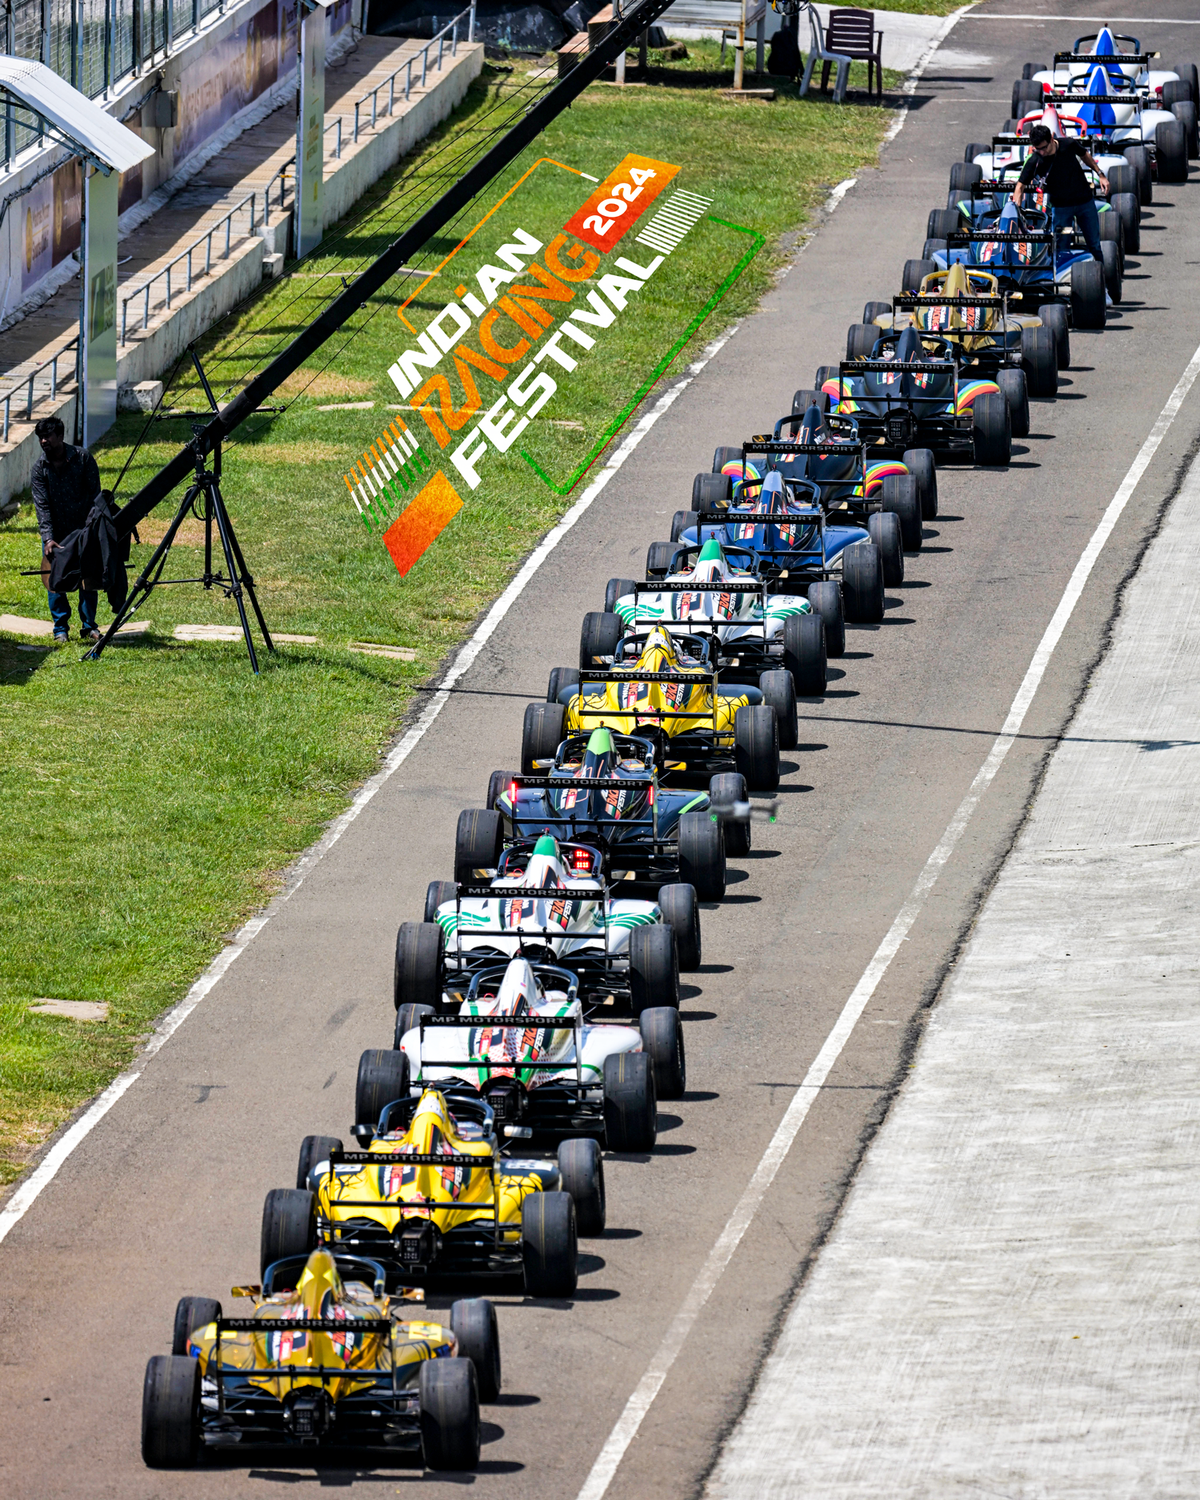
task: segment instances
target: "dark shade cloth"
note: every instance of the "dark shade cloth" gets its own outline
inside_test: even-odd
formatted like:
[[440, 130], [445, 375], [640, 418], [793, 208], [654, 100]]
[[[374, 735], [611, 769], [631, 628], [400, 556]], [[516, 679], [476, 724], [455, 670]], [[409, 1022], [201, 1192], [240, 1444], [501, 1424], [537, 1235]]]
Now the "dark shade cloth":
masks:
[[31, 478], [31, 487], [42, 545], [51, 540], [59, 541], [83, 525], [100, 492], [101, 486], [96, 462], [86, 449], [65, 445], [66, 464], [61, 472], [56, 472], [44, 455], [35, 462]]
[[1081, 164], [1082, 155], [1090, 149], [1085, 141], [1059, 137], [1057, 141], [1057, 149], [1052, 156], [1042, 157], [1031, 151], [1020, 173], [1020, 183], [1030, 186], [1036, 179], [1043, 182], [1051, 203], [1055, 208], [1073, 206], [1093, 200], [1093, 191]]
[[110, 500], [98, 497], [83, 526], [62, 539], [59, 546], [51, 555], [48, 585], [50, 593], [63, 593], [86, 587], [103, 587], [114, 613], [124, 605], [128, 587], [126, 567], [130, 549], [130, 536], [119, 537], [115, 525], [116, 509]]

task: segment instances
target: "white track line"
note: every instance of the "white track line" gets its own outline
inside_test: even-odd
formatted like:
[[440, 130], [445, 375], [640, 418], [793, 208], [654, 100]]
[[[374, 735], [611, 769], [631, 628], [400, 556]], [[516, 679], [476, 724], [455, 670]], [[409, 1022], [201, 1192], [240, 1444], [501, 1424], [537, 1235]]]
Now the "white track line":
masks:
[[905, 101], [898, 110], [881, 143], [881, 149], [893, 140], [904, 126], [909, 110], [908, 101], [914, 93], [921, 76], [933, 55], [956, 23], [971, 11], [976, 0], [964, 6], [948, 15], [907, 77], [900, 91]]
[[1200, 352], [1197, 348], [1081, 555], [1019, 687], [1001, 731], [948, 826], [793, 1097], [753, 1175], [596, 1460], [578, 1496], [578, 1500], [601, 1500], [699, 1315], [742, 1239], [819, 1092], [896, 952], [907, 937], [937, 879], [1016, 738], [1050, 660], [1101, 551], [1200, 372]]
[[329, 825], [321, 839], [294, 863], [285, 889], [266, 911], [246, 922], [174, 1009], [168, 1012], [132, 1068], [116, 1078], [53, 1146], [0, 1212], [0, 1243], [8, 1235], [76, 1148], [140, 1076], [147, 1062], [167, 1041], [298, 888], [308, 874], [333, 847], [413, 751], [448, 703], [452, 689], [467, 671], [548, 556], [585, 513], [651, 429], [741, 326], [736, 324], [709, 345], [629, 432], [601, 471], [533, 552], [489, 611], [473, 636], [460, 650], [439, 687], [416, 722], [389, 753], [380, 770], [359, 790], [348, 808]]

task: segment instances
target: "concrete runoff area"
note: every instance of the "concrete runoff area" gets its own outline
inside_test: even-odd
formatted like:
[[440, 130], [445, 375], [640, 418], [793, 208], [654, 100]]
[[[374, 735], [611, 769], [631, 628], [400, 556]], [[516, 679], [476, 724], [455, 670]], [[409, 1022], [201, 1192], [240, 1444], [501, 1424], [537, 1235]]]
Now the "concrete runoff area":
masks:
[[[465, 1475], [439, 1479], [386, 1454], [237, 1453], [208, 1461], [200, 1474], [149, 1472], [138, 1455], [138, 1407], [147, 1356], [166, 1351], [180, 1295], [227, 1296], [230, 1285], [257, 1276], [261, 1203], [268, 1188], [294, 1183], [299, 1138], [312, 1131], [347, 1138], [358, 1054], [392, 1038], [391, 973], [396, 924], [420, 916], [429, 879], [449, 877], [458, 810], [481, 805], [490, 771], [517, 763], [525, 702], [544, 697], [549, 669], [572, 661], [583, 609], [599, 606], [609, 576], [632, 577], [721, 444], [764, 430], [841, 350], [865, 300], [892, 295], [965, 144], [1003, 122], [1012, 78], [1087, 25], [975, 20], [972, 13], [949, 32], [950, 45], [984, 62], [928, 66], [901, 132], [816, 231], [781, 282], [700, 370], [680, 372], [631, 424], [606, 485], [511, 605], [416, 746], [322, 857], [302, 860], [286, 892], [244, 936], [240, 955], [206, 977], [207, 994], [67, 1159], [0, 1245], [0, 1487], [4, 1493], [128, 1500], [260, 1496], [284, 1485], [461, 1493]], [[853, 627], [822, 698], [801, 704], [801, 749], [785, 754], [780, 822], [755, 825], [751, 856], [733, 861], [727, 902], [704, 910], [704, 970], [683, 978], [689, 1094], [660, 1106], [658, 1145], [650, 1160], [607, 1156], [608, 1233], [582, 1243], [580, 1291], [568, 1304], [526, 1302], [518, 1287], [474, 1287], [497, 1300], [504, 1364], [502, 1401], [484, 1407], [484, 1458], [474, 1482], [498, 1500], [575, 1500], [745, 1191], [793, 1097], [983, 763], [1082, 551], [1197, 346], [1196, 185], [1157, 190], [1143, 220], [1144, 253], [1127, 261], [1126, 297], [1103, 333], [1077, 334], [1058, 400], [1033, 402], [1032, 436], [1017, 441], [1009, 470], [942, 469], [939, 509], [878, 627]], [[613, 1500], [686, 1500], [699, 1492], [909, 1060], [908, 1040], [1013, 839], [1047, 756], [1068, 723], [1105, 640], [1118, 596], [1200, 431], [1200, 394], [1193, 389], [1102, 552], [1010, 752], [829, 1076], [733, 1257], [716, 1284], [606, 1488]], [[1159, 24], [1145, 43], [1187, 57], [1195, 27]], [[444, 1321], [452, 1293], [439, 1288], [428, 1307]], [[1159, 15], [1190, 16], [1191, 4], [1174, 0]]]
[[1124, 600], [1111, 647], [1054, 757], [1030, 815], [929, 1024], [912, 1073], [875, 1143], [705, 1494], [715, 1500], [770, 1496], [903, 1500], [978, 1493], [1052, 1497], [1194, 1496], [1200, 1486], [1200, 1448], [1193, 1419], [1200, 1376], [1196, 1256], [1200, 1232], [1200, 1109], [1195, 1086], [1200, 1024], [1200, 461], [1194, 465]]

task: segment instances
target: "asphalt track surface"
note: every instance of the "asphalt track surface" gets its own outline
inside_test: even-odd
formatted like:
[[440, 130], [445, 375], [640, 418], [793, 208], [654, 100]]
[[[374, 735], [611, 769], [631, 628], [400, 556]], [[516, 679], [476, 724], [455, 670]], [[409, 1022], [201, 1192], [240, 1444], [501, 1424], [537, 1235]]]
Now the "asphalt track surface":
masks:
[[[303, 1133], [347, 1134], [358, 1054], [391, 1037], [390, 956], [397, 920], [419, 916], [427, 880], [449, 875], [456, 813], [481, 801], [491, 769], [517, 761], [523, 704], [542, 695], [550, 666], [572, 660], [582, 611], [600, 601], [608, 576], [633, 574], [719, 443], [762, 429], [820, 364], [836, 360], [864, 299], [891, 295], [966, 142], [1001, 126], [1019, 65], [1069, 42], [1094, 9], [1055, 4], [1082, 23], [986, 20], [1013, 0], [961, 21], [922, 79], [905, 127], [822, 227], [786, 277], [665, 414], [526, 589], [408, 760], [71, 1157], [0, 1248], [0, 1490], [21, 1497], [266, 1496], [287, 1485], [403, 1492], [408, 1485], [479, 1486], [504, 1499], [575, 1497], [800, 1083], [987, 753], [1080, 553], [1197, 344], [1200, 262], [1193, 184], [1160, 190], [1142, 225], [1145, 250], [1129, 264], [1125, 299], [1102, 334], [1072, 334], [1074, 364], [1056, 401], [1035, 403], [1031, 438], [1016, 443], [1008, 471], [941, 470], [941, 511], [879, 627], [855, 627], [823, 700], [802, 707], [801, 750], [787, 756], [781, 818], [733, 875], [728, 901], [704, 914], [705, 970], [685, 992], [690, 1095], [663, 1110], [654, 1160], [609, 1159], [609, 1232], [582, 1246], [580, 1293], [570, 1304], [536, 1305], [498, 1296], [506, 1393], [486, 1414], [479, 1473], [438, 1479], [398, 1459], [363, 1465], [242, 1454], [191, 1473], [152, 1473], [138, 1456], [141, 1379], [148, 1354], [167, 1350], [174, 1304], [183, 1292], [217, 1295], [256, 1272], [261, 1201], [269, 1186], [290, 1184]], [[924, 1014], [1020, 822], [1045, 761], [1103, 646], [1116, 599], [1200, 435], [1200, 401], [1193, 392], [1161, 446], [1094, 570], [1014, 746], [861, 1019], [614, 1477], [612, 1497], [694, 1495], [743, 1403], [778, 1324], [910, 1059]], [[1156, 22], [1142, 40], [1168, 57], [1200, 54], [1200, 27]], [[1189, 0], [1162, 0], [1155, 16], [1189, 19]]]

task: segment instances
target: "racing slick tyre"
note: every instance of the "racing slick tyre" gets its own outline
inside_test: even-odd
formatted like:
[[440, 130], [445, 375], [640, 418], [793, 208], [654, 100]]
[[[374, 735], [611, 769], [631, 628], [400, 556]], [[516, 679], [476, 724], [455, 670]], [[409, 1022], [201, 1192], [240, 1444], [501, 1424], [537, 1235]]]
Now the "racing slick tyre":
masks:
[[1012, 431], [1010, 409], [1003, 393], [986, 393], [976, 398], [972, 408], [973, 422], [973, 442], [975, 463], [984, 466], [1002, 466], [1010, 463]]
[[783, 666], [791, 675], [796, 696], [809, 697], [823, 696], [826, 689], [827, 655], [824, 625], [820, 615], [814, 611], [810, 613], [796, 614], [785, 619], [783, 633]]
[[469, 809], [460, 812], [456, 829], [454, 863], [454, 881], [468, 884], [475, 880], [477, 869], [493, 870], [498, 866], [503, 848], [503, 818], [497, 810]]
[[899, 517], [891, 512], [882, 511], [871, 514], [868, 518], [868, 532], [879, 551], [883, 567], [884, 586], [900, 587], [904, 580], [904, 554], [902, 534]]
[[1177, 118], [1161, 122], [1155, 132], [1155, 143], [1159, 183], [1181, 183], [1187, 180], [1187, 161], [1188, 157], [1185, 127]]
[[875, 323], [851, 324], [847, 331], [846, 348], [846, 359], [851, 360], [871, 357], [876, 343], [882, 336], [882, 328]]
[[328, 1161], [331, 1151], [344, 1149], [341, 1139], [321, 1136], [306, 1136], [301, 1143], [298, 1161], [296, 1187], [301, 1190], [308, 1190], [308, 1178], [315, 1166], [319, 1163]]
[[944, 253], [948, 249], [946, 239], [939, 237], [927, 237], [923, 246], [921, 259], [932, 262], [936, 253]]
[[261, 1225], [260, 1250], [260, 1268], [264, 1276], [268, 1267], [276, 1261], [294, 1256], [306, 1256], [315, 1246], [315, 1199], [312, 1193], [305, 1190], [276, 1188], [269, 1191], [264, 1201]]
[[[508, 770], [497, 770], [492, 772], [489, 779], [486, 803], [487, 808], [494, 809], [501, 796], [505, 794], [516, 773]], [[427, 896], [427, 903], [435, 885], [440, 886], [449, 886], [450, 882], [431, 882]], [[427, 904], [425, 919], [426, 921], [433, 920]]]
[[[1170, 105], [1171, 112], [1184, 127], [1187, 157], [1194, 160], [1200, 153], [1200, 140], [1198, 140], [1197, 118], [1196, 107], [1189, 98], [1185, 100], [1178, 100]], [[1170, 83], [1164, 87], [1164, 95], [1166, 88], [1170, 87]]]
[[[409, 1070], [407, 1056], [397, 1047], [390, 1049], [368, 1049], [361, 1054], [356, 1080], [355, 1099], [355, 1125], [376, 1126], [384, 1110], [389, 1104], [407, 1097], [409, 1092]], [[401, 1038], [404, 1034], [400, 1029], [402, 1020], [407, 1022], [405, 1032], [419, 1022], [421, 1015], [433, 1013], [431, 1007], [406, 1005], [398, 1009], [396, 1031]], [[297, 1187], [307, 1188], [307, 1172], [302, 1181], [298, 1176]]]
[[[632, 592], [636, 586], [633, 580], [618, 578], [610, 579], [606, 587], [604, 610], [609, 613], [614, 611], [618, 600]], [[677, 515], [686, 514], [679, 511]], [[678, 540], [673, 535], [672, 540]]]
[[502, 1382], [499, 1332], [494, 1304], [487, 1298], [472, 1298], [453, 1301], [450, 1311], [450, 1328], [458, 1340], [460, 1357], [468, 1359], [474, 1365], [479, 1401], [487, 1403], [496, 1402]]
[[146, 1466], [161, 1469], [179, 1469], [195, 1466], [200, 1450], [200, 1404], [201, 1378], [199, 1361], [185, 1355], [155, 1355], [149, 1359], [144, 1377], [141, 1436], [141, 1453]]
[[921, 550], [923, 538], [922, 511], [917, 482], [912, 474], [886, 476], [882, 481], [881, 500], [883, 511], [898, 516], [903, 548], [906, 552], [917, 552]]
[[742, 450], [740, 446], [723, 445], [715, 448], [711, 472], [716, 475], [722, 473], [725, 463], [742, 463]]
[[[577, 1227], [574, 1203], [570, 1193], [563, 1191], [531, 1192], [522, 1202], [522, 1257], [526, 1292], [533, 1297], [564, 1298], [573, 1295], [577, 1284]], [[608, 1064], [615, 1059], [605, 1058], [605, 1079], [608, 1075]], [[638, 1057], [640, 1054], [621, 1054], [620, 1057]]]
[[481, 1437], [478, 1388], [475, 1366], [469, 1358], [454, 1357], [422, 1361], [418, 1380], [422, 1458], [427, 1468], [437, 1471], [466, 1471], [475, 1469], [479, 1460]]
[[394, 972], [394, 1004], [397, 1009], [405, 1003], [426, 1004], [437, 1009], [441, 1002], [444, 971], [444, 937], [441, 927], [435, 922], [406, 922], [401, 925], [397, 932]]
[[[426, 923], [435, 923], [438, 907], [447, 901], [455, 899], [456, 889], [456, 882], [435, 880], [428, 883], [422, 920]], [[493, 772], [493, 778], [506, 774]], [[504, 782], [500, 783], [499, 791], [504, 791]], [[492, 791], [492, 785], [489, 781], [489, 795]]]
[[1139, 171], [1129, 160], [1126, 159], [1109, 167], [1107, 174], [1109, 185], [1109, 199], [1110, 205], [1114, 196], [1121, 194], [1131, 194], [1138, 203], [1138, 214], [1140, 223], [1140, 204]]
[[[1044, 97], [1044, 91], [1041, 83], [1031, 79], [1022, 79], [1014, 82], [1012, 87], [1010, 115], [1018, 121], [1027, 113], [1031, 113], [1032, 103], [1041, 104]], [[1031, 104], [1025, 104], [1028, 99]]]
[[1122, 277], [1121, 256], [1119, 248], [1112, 240], [1103, 240], [1101, 244], [1102, 259], [1105, 287], [1114, 304], [1119, 304], [1122, 299]]
[[[710, 779], [709, 788], [710, 804], [734, 804], [748, 801], [748, 792], [744, 777], [737, 773], [720, 773]], [[751, 830], [749, 820], [729, 819], [723, 821], [726, 856], [741, 857], [749, 853], [751, 848]]]
[[700, 515], [713, 514], [732, 498], [732, 483], [729, 475], [708, 473], [696, 475], [693, 481], [692, 494], [692, 506]]
[[852, 623], [876, 624], [882, 622], [884, 610], [884, 582], [882, 561], [879, 548], [873, 541], [855, 543], [843, 551], [843, 589], [846, 620]]
[[1174, 72], [1180, 80], [1186, 84], [1189, 91], [1188, 95], [1200, 110], [1200, 81], [1195, 63], [1176, 61], [1170, 65], [1168, 71]]
[[[677, 542], [655, 542], [650, 544], [647, 552], [646, 571], [648, 578], [663, 577], [668, 573], [678, 548]], [[701, 518], [697, 515], [697, 525]]]
[[951, 165], [949, 184], [951, 189], [969, 189], [982, 180], [983, 176], [982, 168], [972, 162], [957, 162]]
[[1027, 63], [1022, 66], [1022, 72], [1021, 76], [1023, 80], [1029, 80], [1033, 79], [1035, 74], [1041, 71], [1046, 71], [1044, 64]]
[[890, 316], [892, 312], [892, 303], [883, 301], [868, 301], [864, 306], [862, 324], [873, 324], [878, 322], [880, 316]]
[[[664, 917], [676, 931], [680, 969], [685, 972], [694, 971], [700, 964], [699, 916], [694, 901], [721, 901], [726, 892], [726, 848], [721, 826], [706, 810], [683, 813], [679, 821], [678, 838], [679, 882], [662, 886], [659, 891], [659, 902]], [[691, 912], [682, 910], [669, 916], [663, 901], [671, 892], [693, 891]], [[671, 895], [671, 901], [687, 903], [684, 897]]]
[[777, 718], [779, 749], [794, 749], [798, 742], [798, 726], [795, 683], [790, 671], [773, 669], [760, 673], [759, 686], [762, 692], [764, 704], [773, 708]]
[[172, 1355], [187, 1355], [190, 1336], [195, 1328], [201, 1328], [221, 1317], [222, 1309], [220, 1302], [211, 1298], [185, 1296], [178, 1301], [173, 1326]]
[[840, 657], [845, 652], [845, 621], [841, 591], [835, 581], [825, 580], [810, 584], [807, 595], [812, 610], [821, 617], [825, 632], [826, 653], [828, 657]]
[[[1127, 146], [1122, 153], [1134, 172], [1136, 186], [1133, 190], [1137, 193], [1141, 208], [1150, 205], [1153, 201], [1153, 182], [1149, 154], [1143, 145]], [[1110, 192], [1124, 190], [1114, 184], [1110, 175], [1106, 174], [1109, 178]]]
[[[557, 1158], [563, 1188], [574, 1200], [577, 1233], [581, 1238], [597, 1238], [604, 1234], [606, 1222], [606, 1200], [602, 1153], [598, 1141], [590, 1137], [565, 1139], [558, 1147]], [[664, 1012], [677, 1018], [677, 1013], [668, 1009]]]
[[977, 142], [970, 142], [964, 149], [963, 161], [968, 164], [973, 163], [976, 157], [980, 155], [990, 154], [991, 148], [990, 143], [985, 144]]
[[938, 497], [936, 467], [933, 451], [926, 449], [906, 450], [902, 455], [902, 461], [909, 473], [916, 481], [922, 518], [927, 520], [936, 518], [938, 511]]
[[592, 612], [585, 614], [581, 630], [579, 653], [579, 669], [584, 670], [596, 670], [604, 665], [600, 658], [612, 658], [623, 636], [624, 622], [620, 616], [611, 612]]
[[682, 1022], [678, 1012], [665, 1007], [657, 1007], [644, 1012], [639, 1021], [644, 1051], [651, 1059], [657, 1098], [674, 1100], [682, 1098], [686, 1088], [686, 1062]]
[[1124, 270], [1125, 242], [1123, 223], [1115, 212], [1108, 211], [1098, 215], [1100, 241], [1102, 245], [1107, 241], [1116, 245], [1119, 252], [1119, 264], [1122, 274]]
[[671, 527], [671, 541], [676, 544], [681, 541], [684, 532], [698, 526], [700, 518], [696, 511], [676, 511], [673, 517]]
[[1004, 369], [997, 372], [996, 379], [1009, 407], [1011, 432], [1014, 437], [1027, 437], [1030, 429], [1029, 393], [1026, 375], [1022, 369]]
[[827, 398], [824, 392], [808, 388], [803, 388], [795, 391], [792, 400], [792, 416], [801, 415], [807, 412], [810, 407], [815, 405], [822, 413], [827, 409]]
[[837, 381], [839, 377], [839, 366], [822, 365], [817, 367], [814, 379], [814, 386], [820, 392], [827, 381]]
[[735, 718], [735, 758], [738, 772], [745, 777], [749, 791], [774, 791], [779, 785], [779, 723], [775, 709], [767, 704], [744, 706], [738, 709]]
[[1102, 329], [1105, 324], [1105, 299], [1104, 270], [1100, 263], [1092, 260], [1075, 264], [1071, 269], [1071, 307], [1073, 324], [1078, 329]]
[[667, 1005], [677, 1009], [679, 1004], [679, 968], [678, 947], [674, 929], [664, 921], [635, 928], [630, 935], [629, 950], [629, 977], [632, 1010], [635, 1015], [652, 1006]]
[[1009, 117], [1004, 123], [1001, 134], [1006, 135], [1010, 135], [1018, 133], [1019, 120], [1013, 117]]
[[404, 1036], [409, 1031], [419, 1026], [421, 1018], [435, 1013], [432, 1007], [427, 1005], [407, 1004], [401, 1006], [396, 1013], [393, 1047], [398, 1052]]
[[[577, 691], [580, 686], [579, 667], [560, 667], [552, 668], [548, 681], [546, 700], [549, 703], [559, 702], [565, 690]], [[615, 618], [614, 615], [606, 618]]]
[[[1039, 317], [1043, 327], [1050, 330], [1053, 336], [1056, 361], [1059, 371], [1070, 368], [1071, 356], [1069, 333], [1069, 320], [1066, 306], [1060, 303], [1044, 304], [1039, 313]], [[1055, 386], [1057, 391], [1057, 380]]]
[[[1058, 385], [1059, 360], [1054, 329], [1044, 325], [1039, 327], [1026, 327], [1021, 330], [1021, 346], [1023, 370], [1026, 386], [1026, 421], [1028, 421], [1028, 397], [1051, 398], [1057, 395]], [[1014, 425], [1014, 435], [1027, 436], [1028, 426], [1025, 433], [1018, 433]], [[1063, 314], [1065, 326], [1065, 309], [1055, 309]]]
[[653, 1149], [656, 1139], [656, 1107], [657, 1099], [652, 1061], [647, 1053], [622, 1052], [604, 1058], [603, 1083], [606, 1147], [614, 1152], [647, 1152]]
[[[929, 212], [926, 234], [927, 239], [937, 239], [945, 241], [949, 234], [958, 230], [962, 221], [958, 209], [934, 209]], [[878, 304], [887, 311], [892, 311], [889, 304]], [[863, 321], [869, 321], [865, 316]]]
[[919, 292], [922, 280], [928, 275], [935, 273], [938, 269], [936, 263], [931, 260], [922, 258], [906, 260], [903, 269], [901, 291], [906, 294]]
[[1140, 250], [1140, 206], [1135, 192], [1131, 191], [1113, 192], [1110, 198], [1110, 205], [1121, 221], [1123, 230], [1125, 252], [1129, 255], [1137, 255]]
[[566, 709], [562, 704], [534, 703], [526, 706], [523, 724], [522, 743], [521, 774], [528, 776], [537, 774], [533, 763], [539, 760], [552, 759], [564, 737], [564, 728]]

